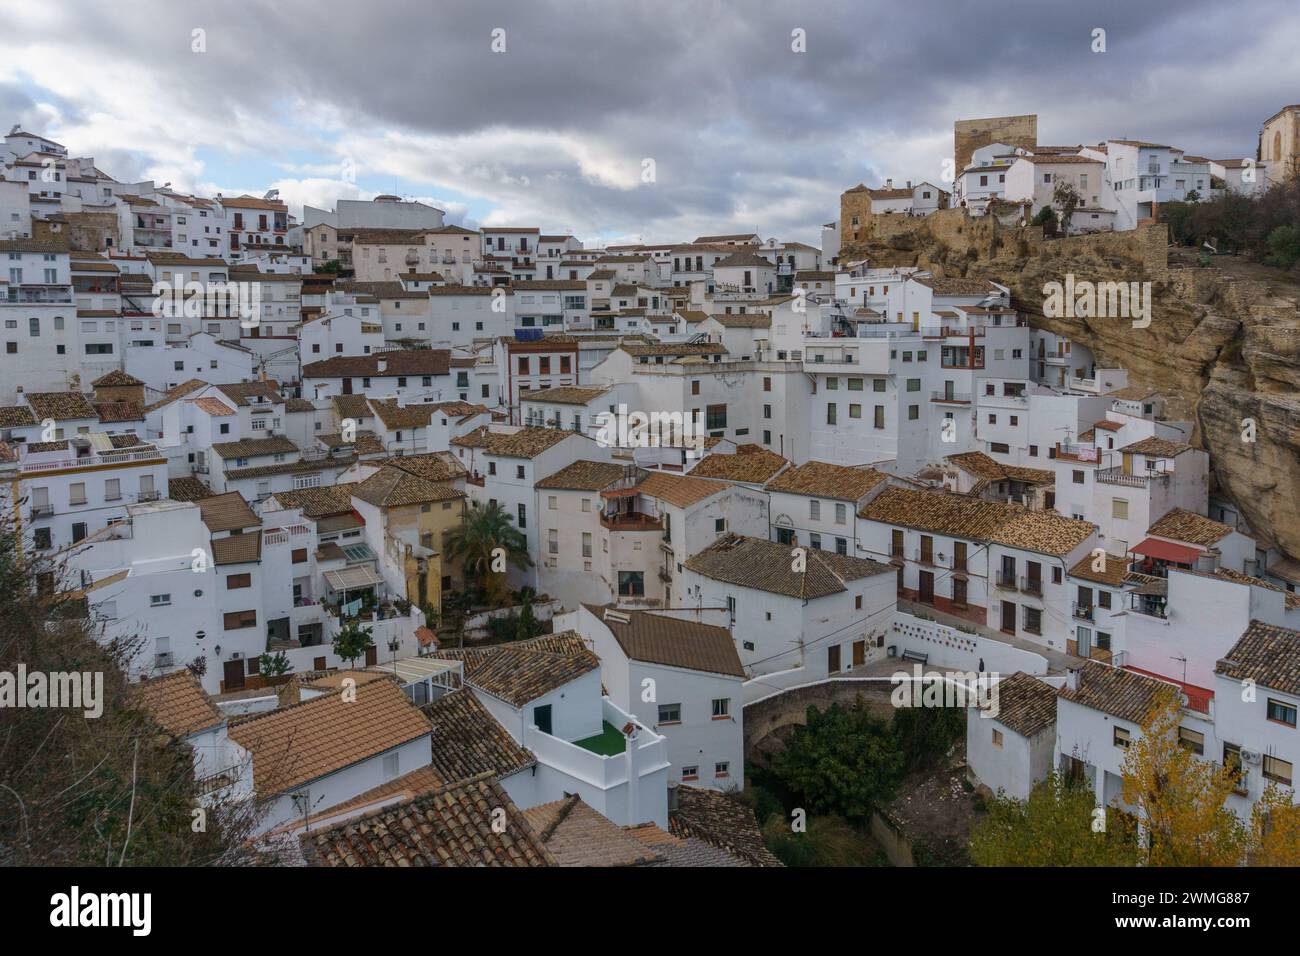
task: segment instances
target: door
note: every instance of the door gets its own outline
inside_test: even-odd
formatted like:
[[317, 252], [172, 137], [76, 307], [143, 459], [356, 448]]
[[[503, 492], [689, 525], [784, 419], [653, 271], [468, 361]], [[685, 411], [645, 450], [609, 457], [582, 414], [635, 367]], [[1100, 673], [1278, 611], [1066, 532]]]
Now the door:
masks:
[[349, 378], [342, 378], [342, 394], [347, 395], [353, 394], [352, 380]]
[[963, 572], [967, 570], [967, 544], [963, 541], [954, 541], [953, 566], [954, 571], [959, 571]]
[[903, 557], [903, 550], [904, 544], [903, 531], [895, 528], [891, 533], [891, 556], [900, 558]]
[[1131, 453], [1126, 453], [1122, 455], [1122, 473], [1127, 476], [1133, 474], [1133, 457]]
[[934, 576], [932, 572], [923, 570], [919, 572], [919, 599], [922, 603], [933, 604], [934, 600]]
[[865, 665], [866, 649], [866, 640], [859, 640], [854, 642], [853, 647], [853, 667], [857, 668]]
[[1076, 629], [1077, 637], [1077, 655], [1082, 658], [1089, 658], [1092, 644], [1091, 635], [1091, 629], [1086, 627], [1079, 627]]
[[377, 663], [377, 646], [372, 645], [366, 649], [365, 656], [365, 661], [367, 666], [375, 666]]
[[1016, 610], [1016, 606], [1013, 602], [1001, 601], [1001, 630], [1006, 633], [1011, 634], [1015, 634]]
[[967, 581], [963, 578], [954, 578], [953, 583], [953, 603], [955, 607], [963, 608], [967, 606]]
[[533, 708], [533, 721], [538, 730], [547, 734], [552, 734], [552, 705], [543, 705]]
[[245, 682], [244, 662], [240, 659], [223, 662], [223, 691], [227, 692], [244, 688]]
[[928, 535], [922, 535], [921, 540], [920, 561], [927, 564], [933, 564], [933, 538]]
[[839, 644], [828, 648], [828, 674], [838, 674], [841, 670], [841, 657]]

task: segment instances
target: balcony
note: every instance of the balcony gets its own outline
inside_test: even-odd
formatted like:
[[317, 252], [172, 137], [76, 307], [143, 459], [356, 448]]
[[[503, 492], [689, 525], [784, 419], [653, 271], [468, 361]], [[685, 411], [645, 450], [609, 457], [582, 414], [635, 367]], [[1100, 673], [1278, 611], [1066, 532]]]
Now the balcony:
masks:
[[1165, 471], [1153, 471], [1139, 474], [1125, 473], [1120, 466], [1098, 470], [1095, 476], [1097, 481], [1102, 483], [1121, 486], [1136, 487], [1146, 487], [1153, 482], [1167, 482], [1173, 473]]
[[948, 391], [932, 391], [930, 395], [930, 400], [937, 403], [969, 405], [973, 397], [968, 393], [960, 393]]
[[1072, 605], [1073, 617], [1078, 620], [1085, 621], [1090, 623], [1094, 621], [1094, 609], [1092, 605], [1086, 604], [1080, 604], [1076, 602]]
[[54, 506], [51, 504], [46, 504], [42, 505], [32, 505], [30, 509], [30, 520], [35, 520], [39, 518], [52, 516], [54, 513]]
[[603, 527], [610, 530], [635, 532], [642, 531], [663, 531], [663, 521], [658, 517], [636, 512], [626, 513], [601, 513], [600, 522]]
[[1023, 593], [1036, 596], [1041, 597], [1043, 593], [1041, 578], [1022, 576], [1019, 581], [1019, 590]]
[[1015, 575], [999, 571], [995, 579], [995, 586], [999, 589], [1013, 591], [1017, 590], [1017, 579]]

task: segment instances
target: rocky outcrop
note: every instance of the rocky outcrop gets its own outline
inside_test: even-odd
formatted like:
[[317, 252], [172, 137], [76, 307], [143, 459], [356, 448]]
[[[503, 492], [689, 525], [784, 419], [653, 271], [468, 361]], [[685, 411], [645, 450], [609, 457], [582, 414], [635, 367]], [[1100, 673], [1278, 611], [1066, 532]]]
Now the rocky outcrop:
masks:
[[[1131, 383], [1165, 391], [1171, 398], [1169, 416], [1195, 421], [1194, 442], [1209, 450], [1218, 490], [1239, 508], [1256, 531], [1296, 557], [1300, 552], [1300, 285], [1279, 271], [1223, 257], [1206, 269], [1169, 259], [1165, 227], [1151, 224], [1134, 231], [1045, 240], [1036, 228], [1001, 222], [996, 216], [973, 218], [954, 208], [924, 218], [876, 217], [868, 242], [841, 251], [841, 262], [865, 254], [874, 266], [915, 265], [942, 275], [986, 277], [1011, 287], [1015, 304], [1037, 326], [1063, 334], [1093, 349], [1100, 365], [1119, 365], [1128, 370]], [[1045, 286], [1073, 274], [1075, 281], [1151, 282], [1151, 325], [1140, 329], [1128, 318], [1050, 317], [1044, 314]]]

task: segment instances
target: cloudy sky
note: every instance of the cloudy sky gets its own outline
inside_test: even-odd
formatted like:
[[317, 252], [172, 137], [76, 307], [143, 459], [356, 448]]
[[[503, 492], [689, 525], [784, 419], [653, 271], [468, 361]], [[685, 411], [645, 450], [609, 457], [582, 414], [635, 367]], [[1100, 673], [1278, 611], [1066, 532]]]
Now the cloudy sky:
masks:
[[[293, 208], [388, 192], [434, 202], [456, 223], [535, 226], [596, 241], [667, 241], [739, 230], [818, 243], [820, 224], [836, 216], [840, 191], [860, 181], [941, 179], [955, 118], [1037, 112], [1041, 143], [1072, 144], [1122, 136], [1165, 142], [1214, 158], [1253, 156], [1259, 125], [1280, 107], [1300, 100], [1300, 3], [1262, 0], [1245, 5], [1197, 0], [1096, 0], [1074, 5], [1014, 0], [906, 3], [629, 0], [478, 0], [255, 2], [0, 0], [0, 126], [18, 124], [56, 139], [122, 182], [149, 179], [201, 194], [279, 191]], [[1105, 29], [1105, 53], [1091, 50], [1096, 28]], [[794, 31], [801, 31], [806, 52], [794, 52]]]

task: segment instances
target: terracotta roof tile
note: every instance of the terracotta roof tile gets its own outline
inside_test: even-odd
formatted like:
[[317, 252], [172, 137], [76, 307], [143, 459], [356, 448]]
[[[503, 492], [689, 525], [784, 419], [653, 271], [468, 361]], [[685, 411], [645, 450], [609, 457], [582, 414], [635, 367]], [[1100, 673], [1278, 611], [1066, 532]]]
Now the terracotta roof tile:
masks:
[[1294, 696], [1300, 696], [1300, 631], [1252, 620], [1248, 628], [1224, 657], [1216, 663], [1215, 674], [1239, 681], [1251, 680], [1261, 686]]
[[499, 779], [534, 765], [537, 761], [532, 752], [518, 744], [469, 688], [462, 688], [443, 695], [421, 708], [432, 724], [432, 766], [442, 783], [452, 783], [487, 772]]
[[551, 635], [548, 640], [539, 639], [483, 648], [460, 650], [439, 650], [432, 656], [463, 661], [465, 670], [465, 680], [474, 687], [518, 708], [600, 667], [599, 659], [585, 647], [580, 636], [573, 632], [563, 632], [558, 635]]
[[632, 660], [666, 665], [691, 670], [742, 678], [746, 676], [730, 631], [725, 628], [640, 610], [622, 609], [609, 609], [593, 605], [584, 606], [609, 629], [627, 657]]
[[885, 474], [870, 468], [856, 468], [813, 460], [782, 472], [766, 485], [768, 492], [782, 492], [856, 502], [889, 477]]
[[991, 713], [990, 719], [995, 719], [1020, 735], [1026, 737], [1033, 736], [1055, 723], [1057, 693], [1056, 688], [1031, 675], [1021, 672], [1017, 672], [999, 681], [995, 686], [996, 713]]
[[1064, 686], [1057, 692], [1061, 698], [1141, 725], [1161, 703], [1165, 695], [1177, 695], [1180, 689], [1174, 684], [1095, 661], [1084, 661], [1077, 674], [1077, 687], [1074, 691]]
[[626, 469], [623, 465], [598, 461], [578, 460], [552, 474], [537, 481], [535, 487], [539, 489], [600, 491], [624, 477]]
[[157, 725], [179, 739], [219, 725], [227, 720], [203, 690], [196, 677], [186, 667], [170, 674], [144, 681], [131, 687], [131, 697], [134, 704], [149, 714]]
[[891, 566], [872, 561], [811, 548], [805, 549], [806, 571], [792, 571], [792, 547], [761, 539], [730, 534], [720, 539], [707, 549], [687, 559], [685, 567], [712, 579], [740, 586], [793, 597], [812, 599], [845, 591], [847, 582], [878, 574], [895, 573]]
[[1232, 532], [1233, 528], [1183, 508], [1175, 508], [1168, 512], [1147, 529], [1147, 534], [1208, 547], [1212, 546]]
[[766, 847], [753, 811], [734, 796], [709, 789], [697, 788], [683, 785], [677, 788], [678, 807], [670, 812], [670, 830], [673, 835], [688, 838], [694, 837], [740, 858], [754, 866], [775, 867], [783, 865]]

